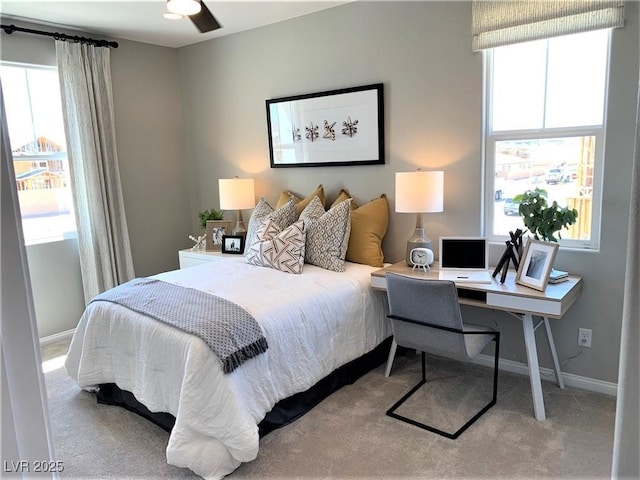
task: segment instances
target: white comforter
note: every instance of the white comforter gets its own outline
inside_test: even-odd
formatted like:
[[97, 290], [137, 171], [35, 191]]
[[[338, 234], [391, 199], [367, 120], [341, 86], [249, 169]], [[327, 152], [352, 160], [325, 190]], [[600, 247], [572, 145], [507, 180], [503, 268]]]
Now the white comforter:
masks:
[[160, 280], [212, 293], [241, 305], [258, 321], [269, 344], [268, 352], [246, 362], [231, 374], [223, 374], [220, 362], [201, 339], [117, 305], [104, 302], [90, 304], [81, 318], [70, 347], [65, 366], [69, 374], [83, 388], [102, 383], [115, 383], [121, 388], [132, 392], [138, 400], [153, 412], [169, 412], [177, 418], [166, 449], [167, 463], [188, 468], [205, 478], [219, 478], [231, 472], [243, 462], [251, 461], [257, 457], [259, 439], [257, 425], [277, 401], [307, 389], [340, 366], [370, 351], [390, 335], [386, 314], [386, 296], [370, 288], [370, 274], [373, 268], [356, 264], [347, 264], [345, 273], [335, 273], [306, 264], [300, 276], [243, 263], [243, 258], [224, 257], [217, 261], [157, 275]]

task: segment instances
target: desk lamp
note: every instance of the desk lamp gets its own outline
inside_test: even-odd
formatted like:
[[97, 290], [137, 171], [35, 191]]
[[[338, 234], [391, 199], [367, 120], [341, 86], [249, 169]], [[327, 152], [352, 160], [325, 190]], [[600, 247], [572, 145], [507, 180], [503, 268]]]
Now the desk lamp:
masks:
[[231, 179], [219, 179], [219, 188], [220, 210], [238, 210], [237, 222], [233, 232], [234, 235], [246, 235], [247, 231], [242, 216], [242, 210], [255, 207], [255, 200], [254, 179], [241, 179], [237, 177]]
[[419, 170], [414, 172], [397, 172], [395, 190], [395, 211], [399, 213], [417, 213], [414, 235], [408, 240], [406, 254], [406, 262], [411, 267], [410, 253], [413, 248], [422, 247], [432, 249], [432, 243], [425, 231], [423, 223], [422, 213], [443, 212], [444, 171], [423, 171]]

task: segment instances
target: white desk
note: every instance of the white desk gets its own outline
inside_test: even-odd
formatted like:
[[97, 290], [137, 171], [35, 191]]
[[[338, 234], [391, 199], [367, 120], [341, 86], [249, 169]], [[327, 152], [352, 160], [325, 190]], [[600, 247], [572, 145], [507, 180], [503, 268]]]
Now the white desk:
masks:
[[[582, 277], [570, 276], [568, 281], [554, 285], [548, 284], [544, 293], [515, 283], [515, 272], [509, 272], [503, 285], [496, 278], [489, 284], [457, 284], [460, 304], [469, 305], [481, 308], [505, 311], [522, 322], [533, 401], [534, 413], [537, 420], [546, 419], [535, 336], [535, 331], [539, 326], [544, 325], [550, 349], [552, 354], [557, 382], [560, 388], [565, 388], [548, 318], [561, 318], [572, 305], [579, 296], [582, 288]], [[373, 272], [371, 282], [373, 288], [386, 290], [386, 273], [391, 272], [427, 280], [438, 278], [438, 265], [433, 264], [430, 271], [413, 270], [403, 261]], [[533, 316], [541, 317], [541, 321], [534, 325]]]

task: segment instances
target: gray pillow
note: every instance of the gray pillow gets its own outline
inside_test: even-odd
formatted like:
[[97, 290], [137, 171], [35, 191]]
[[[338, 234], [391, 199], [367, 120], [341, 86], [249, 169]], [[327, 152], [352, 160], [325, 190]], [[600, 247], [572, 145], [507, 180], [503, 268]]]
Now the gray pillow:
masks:
[[350, 232], [350, 207], [351, 199], [346, 200], [325, 212], [320, 199], [316, 196], [301, 213], [299, 218], [305, 222], [306, 235], [305, 262], [329, 270], [340, 272], [345, 270], [344, 265]]

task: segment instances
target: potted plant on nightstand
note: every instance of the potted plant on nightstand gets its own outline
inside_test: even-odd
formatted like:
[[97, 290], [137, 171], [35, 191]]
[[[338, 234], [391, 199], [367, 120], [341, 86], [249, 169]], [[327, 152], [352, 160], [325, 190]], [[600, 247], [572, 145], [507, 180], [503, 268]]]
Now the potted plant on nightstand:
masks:
[[201, 228], [205, 229], [206, 243], [204, 248], [208, 251], [220, 251], [222, 244], [224, 235], [230, 235], [232, 231], [232, 226], [231, 221], [224, 220], [224, 213], [220, 210], [211, 209], [199, 213], [200, 224]]
[[218, 220], [223, 220], [224, 215], [223, 211], [219, 210], [212, 209], [210, 210], [206, 210], [199, 213], [200, 225], [203, 230], [205, 230], [207, 226], [207, 221]]

